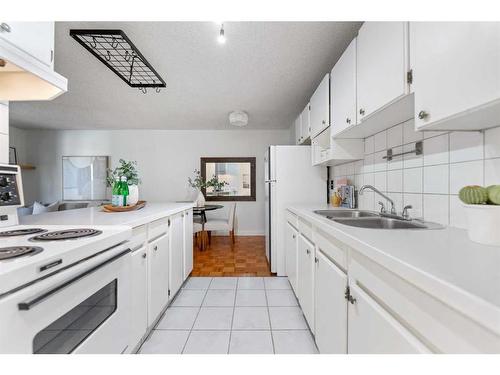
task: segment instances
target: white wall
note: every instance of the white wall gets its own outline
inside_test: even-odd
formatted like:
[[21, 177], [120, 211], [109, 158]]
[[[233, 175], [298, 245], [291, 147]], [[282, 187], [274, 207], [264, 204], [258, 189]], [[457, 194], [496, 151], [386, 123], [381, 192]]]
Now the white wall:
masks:
[[0, 102], [0, 163], [8, 164], [9, 160], [9, 111], [8, 102]]
[[[264, 180], [263, 159], [266, 148], [273, 144], [290, 144], [290, 130], [256, 130], [198, 131], [124, 130], [110, 131], [80, 130], [26, 130], [13, 128], [11, 134], [11, 142], [20, 149], [20, 161], [35, 164], [36, 170], [23, 172], [23, 179], [25, 187], [26, 202], [37, 200], [51, 202], [61, 199], [62, 185], [62, 156], [77, 155], [110, 155], [113, 168], [120, 158], [137, 161], [142, 180], [140, 191], [141, 198], [150, 201], [172, 201], [185, 199], [188, 193], [187, 178], [192, 176], [194, 169], [200, 169], [200, 157], [227, 156], [250, 157], [254, 155], [257, 159], [256, 177], [257, 181], [257, 202], [237, 202], [238, 234], [264, 234]], [[226, 215], [225, 210], [220, 210], [212, 216]]]
[[[347, 177], [358, 188], [364, 184], [373, 185], [395, 201], [399, 213], [405, 205], [411, 204], [413, 208], [409, 213], [414, 217], [423, 217], [427, 220], [462, 228], [466, 227], [464, 212], [458, 198], [458, 190], [465, 185], [477, 185], [488, 186], [492, 184], [500, 184], [500, 126], [483, 132], [414, 132], [414, 121], [411, 120], [365, 139], [365, 156], [363, 160], [334, 167], [333, 178]], [[389, 162], [382, 158], [386, 153], [386, 149], [392, 148], [394, 154], [413, 149], [416, 142], [423, 139], [423, 155], [418, 156], [411, 154], [395, 158]], [[359, 198], [359, 206], [364, 209], [379, 210], [378, 203], [380, 197], [368, 191]]]

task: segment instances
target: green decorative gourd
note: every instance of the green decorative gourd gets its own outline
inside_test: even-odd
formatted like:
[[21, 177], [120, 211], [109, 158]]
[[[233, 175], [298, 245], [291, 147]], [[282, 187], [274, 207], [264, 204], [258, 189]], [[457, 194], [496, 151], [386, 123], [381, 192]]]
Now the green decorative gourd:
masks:
[[498, 205], [500, 205], [500, 185], [492, 185], [487, 188], [488, 196], [488, 201], [493, 204]]
[[482, 204], [487, 202], [488, 198], [488, 191], [486, 188], [479, 186], [475, 185], [473, 186], [466, 186], [462, 188], [459, 192], [459, 197], [462, 202], [466, 204]]

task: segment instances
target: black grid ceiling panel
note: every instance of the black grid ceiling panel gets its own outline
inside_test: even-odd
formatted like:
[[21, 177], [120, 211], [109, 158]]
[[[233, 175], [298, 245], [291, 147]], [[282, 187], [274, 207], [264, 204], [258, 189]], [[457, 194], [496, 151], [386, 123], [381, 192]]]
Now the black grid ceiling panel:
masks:
[[166, 87], [165, 82], [144, 57], [122, 30], [97, 30], [71, 29], [70, 34], [74, 39], [103, 63], [131, 87], [140, 88], [148, 88], [146, 87], [159, 88]]

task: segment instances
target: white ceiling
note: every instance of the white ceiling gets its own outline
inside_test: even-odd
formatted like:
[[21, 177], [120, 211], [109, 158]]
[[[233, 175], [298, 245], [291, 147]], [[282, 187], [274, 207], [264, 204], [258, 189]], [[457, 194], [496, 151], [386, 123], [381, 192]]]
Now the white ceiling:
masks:
[[[93, 129], [151, 128], [158, 129], [229, 129], [228, 113], [238, 108], [249, 113], [249, 129], [288, 128], [307, 101], [322, 78], [333, 66], [359, 29], [360, 22], [230, 22], [225, 24], [226, 45], [217, 44], [218, 26], [212, 22], [77, 22], [79, 23], [56, 23], [55, 69], [69, 79], [69, 91], [52, 102], [11, 102], [11, 125], [26, 128]], [[131, 88], [68, 35], [71, 28], [104, 28], [122, 29], [166, 82], [167, 87], [158, 94], [151, 90], [145, 95], [138, 90]]]

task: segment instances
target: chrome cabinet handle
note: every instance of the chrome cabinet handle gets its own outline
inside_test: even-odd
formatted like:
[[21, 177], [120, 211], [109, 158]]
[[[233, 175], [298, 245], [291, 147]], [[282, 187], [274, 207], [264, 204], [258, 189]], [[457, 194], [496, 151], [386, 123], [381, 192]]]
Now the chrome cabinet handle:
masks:
[[326, 122], [325, 120], [322, 120], [322, 123], [323, 125], [327, 123]]
[[319, 258], [315, 257], [315, 262], [316, 264], [319, 263]]
[[157, 251], [158, 250], [158, 246], [154, 246], [154, 251]]
[[306, 254], [310, 255], [309, 254], [312, 252], [308, 249], [306, 249]]
[[349, 124], [351, 123], [351, 119], [350, 118], [346, 118], [346, 123]]
[[360, 115], [364, 115], [365, 114], [365, 110], [362, 108], [360, 108], [359, 113]]
[[142, 258], [146, 258], [147, 256], [146, 252], [145, 254], [144, 252], [142, 255]]
[[11, 31], [11, 26], [6, 23], [1, 23], [0, 25], [0, 29], [3, 33], [4, 32], [10, 33]]
[[421, 110], [423, 111], [421, 111], [418, 113], [418, 117], [419, 119], [423, 119], [427, 118], [429, 114], [425, 111]]
[[292, 237], [294, 240], [296, 238], [295, 234], [293, 234]]

